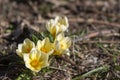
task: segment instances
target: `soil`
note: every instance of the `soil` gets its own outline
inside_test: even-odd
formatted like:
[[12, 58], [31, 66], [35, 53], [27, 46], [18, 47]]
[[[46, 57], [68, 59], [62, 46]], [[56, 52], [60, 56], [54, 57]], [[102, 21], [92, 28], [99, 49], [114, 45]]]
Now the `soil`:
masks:
[[[50, 72], [49, 69], [45, 72], [41, 71], [39, 76], [34, 76], [30, 79], [35, 80], [73, 80], [71, 79], [78, 80], [120, 80], [120, 0], [0, 0], [0, 79], [3, 80], [13, 80], [17, 78], [21, 74], [25, 73], [24, 70], [26, 69], [24, 65], [19, 64], [16, 60], [20, 60], [18, 56], [16, 54], [16, 50], [19, 43], [22, 43], [25, 38], [30, 38], [32, 41], [32, 35], [37, 33], [46, 31], [45, 26], [46, 23], [49, 19], [54, 18], [57, 16], [67, 16], [69, 21], [69, 31], [65, 34], [71, 37], [73, 42], [70, 48], [70, 56], [63, 55], [62, 57], [57, 57], [53, 58], [54, 62], [50, 67], [51, 67]], [[99, 71], [84, 77], [80, 79], [74, 79], [77, 77], [96, 69], [102, 66], [108, 66], [108, 69], [105, 71]], [[21, 80], [23, 79], [18, 79]]]

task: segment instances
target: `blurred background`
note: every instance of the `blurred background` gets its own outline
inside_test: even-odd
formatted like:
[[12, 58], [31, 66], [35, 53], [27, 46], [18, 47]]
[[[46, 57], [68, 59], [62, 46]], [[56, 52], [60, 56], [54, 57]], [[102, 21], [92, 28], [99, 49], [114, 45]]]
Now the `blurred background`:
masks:
[[[75, 47], [77, 52], [77, 57], [73, 55], [72, 53], [71, 58], [75, 63], [75, 64], [83, 66], [81, 68], [82, 72], [72, 67], [72, 71], [70, 66], [64, 68], [70, 72], [69, 77], [67, 76], [68, 72], [64, 75], [61, 74], [61, 72], [56, 72], [56, 76], [57, 74], [61, 76], [62, 76], [63, 80], [69, 80], [76, 75], [84, 73], [98, 66], [107, 64], [111, 65], [113, 62], [113, 53], [112, 51], [104, 52], [104, 47], [106, 47], [110, 49], [114, 49], [113, 51], [117, 53], [120, 53], [119, 49], [120, 49], [119, 43], [120, 39], [119, 35], [120, 31], [120, 0], [0, 0], [0, 59], [0, 64], [5, 65], [7, 65], [13, 61], [7, 57], [9, 56], [16, 53], [15, 50], [17, 46], [17, 44], [22, 42], [26, 38], [31, 38], [31, 34], [43, 31], [45, 31], [45, 24], [49, 19], [54, 18], [57, 16], [67, 16], [69, 21], [69, 31], [67, 35], [71, 36], [72, 39], [74, 39], [78, 40], [75, 45], [71, 47], [71, 51], [75, 52], [73, 50], [74, 46]], [[8, 79], [14, 79], [14, 75], [18, 75], [17, 72], [20, 73], [20, 71], [17, 67], [13, 66], [13, 70], [7, 66], [4, 67], [0, 67], [0, 73], [1, 79], [5, 77], [5, 75], [9, 76]], [[105, 75], [105, 79], [99, 78], [102, 80], [113, 80], [111, 74], [113, 73], [106, 72]], [[50, 80], [61, 80], [60, 77], [54, 76], [50, 78], [48, 79]], [[117, 62], [116, 63], [118, 66], [120, 63], [120, 57], [116, 57], [118, 58], [115, 58]], [[101, 41], [102, 43], [103, 48], [101, 48], [101, 45], [97, 46], [95, 45]], [[120, 73], [112, 74], [114, 75], [120, 78]], [[87, 79], [85, 80], [93, 80], [93, 76], [91, 79], [91, 77]], [[98, 80], [97, 76], [94, 80]], [[111, 76], [108, 79], [107, 76]], [[86, 42], [82, 42], [84, 41], [84, 38]], [[63, 63], [59, 63], [60, 65]], [[9, 72], [14, 72], [12, 73]], [[115, 79], [118, 80], [120, 79]]]

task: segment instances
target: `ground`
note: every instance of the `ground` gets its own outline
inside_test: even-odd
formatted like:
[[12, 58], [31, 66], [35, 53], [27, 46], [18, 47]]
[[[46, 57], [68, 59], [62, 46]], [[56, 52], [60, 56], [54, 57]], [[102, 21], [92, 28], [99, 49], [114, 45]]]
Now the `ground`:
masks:
[[[3, 80], [120, 80], [120, 0], [0, 0], [0, 79]], [[54, 18], [57, 16], [67, 16], [69, 21], [69, 31], [65, 34], [72, 38], [72, 44], [70, 48], [70, 56], [68, 56], [64, 55], [60, 57], [55, 57], [51, 60], [51, 64], [50, 67], [43, 70], [39, 72], [40, 73], [36, 76], [32, 76], [32, 75], [28, 69], [22, 64], [21, 63], [22, 60], [16, 55], [16, 50], [19, 43], [22, 43], [25, 38], [30, 38], [32, 41], [32, 35], [41, 32], [45, 31], [45, 24], [49, 19]]]

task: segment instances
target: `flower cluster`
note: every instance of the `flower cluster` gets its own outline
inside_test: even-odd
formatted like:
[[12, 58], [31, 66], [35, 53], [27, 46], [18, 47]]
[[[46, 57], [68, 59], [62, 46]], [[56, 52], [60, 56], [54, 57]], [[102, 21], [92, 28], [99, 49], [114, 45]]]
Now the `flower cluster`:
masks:
[[54, 40], [52, 43], [48, 37], [46, 37], [42, 40], [38, 40], [36, 46], [34, 42], [29, 39], [25, 39], [22, 44], [18, 44], [18, 49], [16, 51], [17, 54], [24, 60], [25, 64], [26, 67], [35, 72], [39, 72], [42, 68], [49, 66], [49, 58], [50, 54], [52, 56], [57, 55], [59, 56], [65, 53], [68, 54], [69, 54], [69, 48], [71, 44], [71, 40], [70, 38], [65, 36], [64, 33], [66, 31], [68, 31], [68, 26], [69, 26], [67, 17], [60, 17], [58, 16], [54, 19], [52, 19], [47, 22], [46, 27], [46, 28], [50, 34], [51, 34], [54, 39]]

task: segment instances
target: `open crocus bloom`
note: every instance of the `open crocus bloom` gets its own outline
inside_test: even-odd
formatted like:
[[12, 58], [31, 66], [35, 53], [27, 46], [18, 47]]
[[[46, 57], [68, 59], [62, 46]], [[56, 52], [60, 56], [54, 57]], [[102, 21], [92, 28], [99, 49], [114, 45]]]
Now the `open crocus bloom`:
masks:
[[31, 54], [23, 54], [23, 58], [25, 62], [25, 66], [31, 70], [35, 72], [39, 72], [41, 69], [42, 68], [47, 67], [49, 65], [48, 62], [48, 55], [39, 51], [40, 50], [34, 49], [29, 53]]
[[53, 43], [50, 42], [49, 38], [47, 38], [43, 39], [42, 41], [40, 40], [38, 40], [36, 48], [40, 51], [43, 51], [41, 52], [45, 53], [49, 55], [53, 53]]
[[54, 44], [54, 51], [53, 55], [60, 55], [65, 53], [69, 54], [67, 52], [69, 51], [68, 47], [69, 48], [71, 44], [71, 39], [68, 37], [64, 37], [64, 33], [60, 33], [56, 38]]
[[23, 43], [24, 44], [18, 44], [18, 49], [16, 50], [17, 54], [21, 57], [23, 57], [23, 54], [26, 53], [31, 53], [29, 52], [33, 49], [32, 48], [36, 47], [35, 46], [34, 42], [30, 41], [32, 40], [26, 39], [25, 39]]
[[51, 19], [51, 20], [47, 22], [46, 27], [47, 29], [53, 36], [54, 37], [59, 33], [63, 32], [68, 30], [68, 26], [69, 26], [67, 17], [63, 16], [65, 17], [61, 17], [57, 16], [55, 19]]

